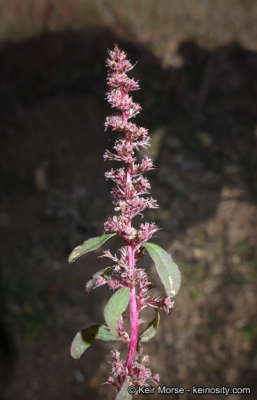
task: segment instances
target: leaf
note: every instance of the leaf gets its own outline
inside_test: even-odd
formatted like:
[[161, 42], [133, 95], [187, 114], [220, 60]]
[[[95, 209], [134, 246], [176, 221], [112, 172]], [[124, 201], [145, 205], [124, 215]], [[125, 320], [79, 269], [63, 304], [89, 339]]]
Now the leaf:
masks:
[[101, 325], [92, 325], [92, 326], [81, 331], [77, 333], [71, 345], [70, 353], [73, 358], [76, 359], [80, 358], [81, 356], [85, 351], [92, 343], [95, 339], [99, 339], [104, 341], [108, 341], [117, 340], [117, 337], [111, 333], [107, 326]]
[[181, 278], [179, 270], [177, 266], [173, 261], [170, 254], [163, 249], [159, 246], [155, 244], [147, 242], [143, 244], [143, 245], [149, 253], [151, 257], [155, 263], [158, 274], [165, 288], [166, 293], [168, 297], [172, 298], [176, 295], [180, 287]]
[[96, 278], [100, 276], [109, 276], [110, 272], [113, 270], [114, 266], [113, 264], [113, 266], [109, 266], [101, 270], [100, 270], [93, 275], [92, 279], [89, 280], [86, 284], [86, 290], [88, 293], [95, 287], [96, 283]]
[[111, 332], [110, 332], [109, 328], [103, 325], [101, 325], [100, 324], [99, 329], [97, 333], [96, 338], [97, 339], [105, 341], [108, 341], [117, 340], [117, 337]]
[[126, 288], [122, 288], [115, 292], [108, 302], [105, 308], [104, 313], [105, 319], [108, 326], [110, 330], [113, 334], [117, 336], [117, 326], [118, 320], [123, 312], [125, 311], [128, 305], [129, 301], [129, 288], [125, 287]]
[[116, 265], [112, 265], [112, 266], [105, 267], [105, 268], [96, 272], [93, 276], [93, 278], [96, 278], [100, 276], [109, 275], [109, 274], [115, 266]]
[[122, 386], [120, 391], [115, 398], [115, 400], [132, 400], [132, 395], [128, 393], [128, 389], [131, 384], [129, 378], [130, 377], [126, 377], [126, 378]]
[[85, 288], [87, 293], [90, 293], [91, 290], [95, 288], [96, 284], [96, 280], [94, 279], [90, 279], [86, 284]]
[[148, 325], [146, 329], [140, 337], [140, 341], [143, 342], [145, 342], [149, 340], [154, 337], [157, 331], [159, 325], [160, 317], [158, 310], [156, 308], [156, 314], [154, 318]]
[[82, 244], [83, 245], [78, 246], [73, 250], [68, 259], [69, 263], [73, 263], [75, 261], [80, 257], [85, 254], [98, 248], [110, 238], [116, 234], [114, 233], [110, 234], [107, 234], [93, 238], [89, 239]]

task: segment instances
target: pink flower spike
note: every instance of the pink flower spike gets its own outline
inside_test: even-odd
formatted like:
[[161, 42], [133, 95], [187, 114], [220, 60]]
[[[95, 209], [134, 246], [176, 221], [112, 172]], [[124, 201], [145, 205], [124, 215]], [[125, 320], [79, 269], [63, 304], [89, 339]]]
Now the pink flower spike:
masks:
[[[147, 129], [138, 126], [129, 120], [141, 111], [141, 106], [133, 100], [130, 92], [140, 88], [138, 82], [126, 75], [133, 67], [124, 52], [116, 45], [113, 50], [108, 51], [109, 55], [107, 62], [108, 71], [107, 80], [108, 89], [106, 95], [111, 108], [115, 108], [115, 112], [106, 118], [104, 126], [106, 131], [117, 132], [112, 152], [107, 148], [103, 156], [104, 161], [112, 161], [111, 169], [105, 173], [105, 179], [113, 181], [113, 186], [110, 191], [114, 208], [114, 215], [107, 218], [102, 227], [103, 235], [92, 238], [86, 241], [80, 246], [76, 247], [69, 257], [70, 263], [86, 253], [98, 248], [114, 236], [119, 236], [118, 240], [122, 240], [123, 244], [115, 253], [105, 249], [100, 257], [103, 261], [107, 261], [109, 265], [93, 275], [86, 285], [86, 291], [106, 284], [113, 293], [104, 310], [105, 325], [94, 325], [85, 329], [85, 339], [80, 332], [76, 335], [71, 348], [71, 355], [76, 359], [80, 357], [85, 350], [85, 346], [81, 344], [81, 340], [87, 340], [86, 344], [90, 345], [95, 338], [107, 341], [119, 340], [127, 352], [123, 360], [119, 351], [114, 348], [110, 354], [111, 360], [111, 369], [105, 383], [113, 386], [117, 392], [122, 392], [115, 398], [133, 398], [127, 391], [127, 384], [135, 387], [148, 386], [153, 383], [158, 384], [160, 379], [158, 374], [153, 374], [149, 367], [150, 359], [149, 355], [143, 355], [142, 343], [154, 335], [159, 323], [159, 314], [158, 309], [162, 309], [167, 315], [173, 306], [172, 296], [177, 292], [180, 282], [180, 274], [168, 253], [153, 243], [146, 243], [159, 229], [155, 223], [151, 222], [140, 223], [141, 219], [133, 219], [138, 216], [143, 217], [142, 213], [147, 209], [153, 209], [158, 207], [157, 201], [150, 196], [151, 184], [143, 174], [156, 168], [152, 159], [146, 156], [138, 157], [138, 153], [143, 150], [147, 150], [150, 145], [150, 140]], [[152, 295], [150, 291], [156, 287], [151, 281], [144, 268], [138, 268], [137, 264], [147, 251], [155, 263], [159, 276], [165, 288], [166, 296], [158, 295]], [[139, 313], [149, 306], [155, 308], [155, 317], [140, 333], [139, 325], [145, 322]], [[116, 166], [117, 162], [122, 163], [120, 168]]]

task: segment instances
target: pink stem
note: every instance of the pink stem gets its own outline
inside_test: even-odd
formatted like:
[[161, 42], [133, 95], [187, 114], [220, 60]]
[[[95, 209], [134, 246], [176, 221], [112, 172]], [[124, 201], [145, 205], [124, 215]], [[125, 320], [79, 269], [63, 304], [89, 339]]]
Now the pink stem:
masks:
[[[126, 366], [128, 370], [129, 374], [130, 374], [134, 359], [135, 355], [138, 337], [138, 312], [136, 298], [136, 293], [135, 286], [133, 286], [130, 290], [130, 303], [129, 301], [130, 309], [130, 342], [128, 350], [128, 354], [126, 362]], [[129, 257], [129, 265], [132, 269], [134, 266], [134, 252], [131, 245], [128, 245]]]
[[[130, 298], [129, 302], [130, 312], [130, 341], [128, 349], [128, 353], [126, 362], [126, 366], [130, 375], [135, 355], [138, 337], [138, 312], [136, 298], [136, 293], [135, 286], [130, 288]], [[134, 256], [134, 249], [131, 244], [127, 244], [128, 252], [128, 264], [129, 268], [134, 268], [135, 261]], [[131, 181], [131, 165], [127, 163], [126, 168], [127, 176], [127, 180], [128, 188]], [[128, 120], [125, 112], [123, 110], [122, 117], [124, 122]], [[120, 88], [122, 99], [125, 94], [122, 84]], [[127, 193], [127, 197], [129, 197], [129, 193]], [[129, 139], [126, 140], [129, 141]], [[131, 221], [130, 224], [131, 226]]]

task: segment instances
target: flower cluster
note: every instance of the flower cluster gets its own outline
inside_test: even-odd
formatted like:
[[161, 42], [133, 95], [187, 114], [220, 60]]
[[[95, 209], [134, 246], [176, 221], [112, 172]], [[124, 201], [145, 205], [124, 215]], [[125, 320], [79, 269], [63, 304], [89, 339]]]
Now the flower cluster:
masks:
[[[150, 362], [150, 357], [147, 355], [143, 356], [143, 350], [144, 349], [140, 348], [136, 356], [131, 369], [131, 378], [133, 385], [137, 388], [140, 386], [149, 386], [148, 382], [152, 382], [158, 385], [160, 378], [158, 374], [152, 374], [151, 370], [147, 366]], [[115, 349], [109, 354], [113, 361], [111, 373], [107, 378], [105, 383], [113, 385], [118, 392], [121, 384], [125, 379], [128, 375], [128, 371], [126, 367], [125, 361], [120, 358], [120, 352]]]
[[104, 233], [116, 233], [122, 236], [126, 240], [140, 243], [143, 235], [147, 241], [158, 229], [154, 224], [142, 224], [138, 232], [132, 226], [132, 219], [147, 208], [154, 208], [158, 207], [156, 200], [150, 197], [143, 197], [141, 196], [149, 193], [150, 185], [149, 181], [141, 175], [145, 172], [154, 169], [152, 161], [149, 157], [144, 157], [140, 164], [136, 164], [135, 150], [146, 149], [149, 145], [149, 137], [146, 129], [129, 122], [130, 118], [135, 116], [141, 109], [140, 105], [134, 102], [128, 93], [133, 90], [139, 89], [138, 83], [128, 77], [126, 73], [133, 68], [132, 64], [126, 59], [126, 54], [116, 46], [113, 51], [109, 51], [110, 58], [106, 61], [109, 68], [107, 81], [109, 88], [107, 94], [107, 98], [111, 106], [119, 110], [119, 113], [106, 118], [105, 129], [122, 132], [124, 136], [119, 136], [116, 141], [114, 147], [115, 153], [111, 153], [108, 149], [104, 155], [104, 160], [124, 161], [125, 167], [111, 170], [105, 174], [106, 179], [110, 179], [116, 183], [116, 187], [112, 189], [113, 202], [115, 206], [115, 211], [119, 211], [120, 214], [108, 219], [103, 227]]
[[132, 370], [133, 378], [133, 382], [136, 387], [141, 386], [148, 386], [147, 382], [150, 381], [156, 384], [158, 384], [160, 379], [158, 374], [152, 374], [151, 370], [146, 366], [150, 363], [150, 357], [147, 355], [143, 356], [143, 350], [144, 349], [140, 348], [138, 353], [133, 364]]
[[[143, 223], [136, 229], [132, 224], [133, 218], [148, 208], [158, 208], [157, 202], [151, 197], [147, 196], [151, 187], [149, 181], [142, 174], [155, 168], [150, 157], [144, 156], [139, 164], [137, 161], [136, 152], [148, 148], [149, 144], [148, 130], [128, 121], [140, 112], [141, 108], [129, 95], [130, 91], [139, 89], [139, 85], [134, 79], [130, 79], [127, 74], [133, 67], [124, 54], [116, 45], [114, 50], [109, 52], [109, 59], [107, 60], [108, 72], [107, 82], [109, 86], [107, 94], [107, 99], [111, 106], [119, 110], [115, 114], [106, 118], [105, 129], [120, 132], [114, 146], [114, 152], [106, 150], [103, 160], [120, 161], [124, 163], [124, 167], [113, 169], [105, 173], [105, 177], [115, 183], [111, 193], [117, 214], [107, 219], [103, 226], [104, 234], [115, 233], [123, 237], [126, 245], [120, 249], [117, 255], [112, 255], [110, 251], [105, 251], [102, 257], [115, 263], [115, 267], [112, 276], [98, 277], [97, 286], [107, 283], [112, 290], [122, 287], [129, 287], [134, 295], [134, 302], [135, 306], [134, 313], [130, 309], [130, 331], [137, 333], [129, 336], [123, 327], [123, 317], [118, 320], [117, 331], [121, 340], [127, 345], [129, 350], [126, 362], [121, 360], [119, 352], [113, 351], [111, 355], [113, 359], [111, 375], [107, 378], [107, 382], [113, 385], [116, 389], [120, 387], [126, 376], [130, 376], [131, 381], [136, 385], [146, 384], [150, 380], [158, 383], [158, 376], [153, 376], [150, 369], [145, 365], [149, 363], [149, 357], [140, 357], [136, 351], [138, 325], [142, 322], [138, 317], [139, 312], [148, 305], [155, 307], [165, 307], [160, 298], [151, 299], [148, 293], [153, 286], [144, 270], [136, 268], [137, 261], [144, 252], [142, 243], [149, 240], [159, 228], [153, 223]], [[137, 288], [137, 292], [133, 289]]]

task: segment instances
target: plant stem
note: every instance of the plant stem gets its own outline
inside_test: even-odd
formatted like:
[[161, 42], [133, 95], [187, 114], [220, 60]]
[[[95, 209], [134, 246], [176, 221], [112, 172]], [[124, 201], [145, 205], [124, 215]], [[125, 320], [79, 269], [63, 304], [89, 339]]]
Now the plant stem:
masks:
[[[128, 370], [128, 372], [130, 375], [135, 355], [138, 337], [138, 313], [136, 297], [136, 290], [134, 284], [130, 289], [130, 299], [129, 303], [130, 311], [130, 341], [129, 345], [127, 358], [126, 363], [126, 367]], [[128, 251], [128, 265], [130, 269], [134, 269], [135, 264], [134, 253], [134, 249], [132, 244], [128, 243], [127, 245]], [[126, 163], [126, 170], [127, 176], [126, 178], [127, 188], [130, 188], [131, 182], [131, 173], [132, 167], [131, 163]], [[122, 84], [120, 87], [121, 93], [121, 97], [123, 98], [125, 94]], [[123, 121], [127, 121], [127, 117], [125, 112], [122, 112]], [[128, 190], [126, 196], [126, 201], [130, 196], [130, 190]], [[126, 142], [127, 144], [131, 141], [126, 137]], [[129, 225], [131, 226], [131, 220]]]
[[[126, 366], [128, 370], [129, 374], [130, 374], [134, 359], [135, 355], [138, 337], [138, 312], [136, 298], [136, 291], [135, 286], [134, 286], [130, 288], [130, 303], [129, 301], [130, 309], [130, 342], [128, 350], [128, 354], [126, 362]], [[129, 262], [129, 266], [130, 268], [134, 268], [134, 250], [132, 246], [133, 245], [128, 245]]]

